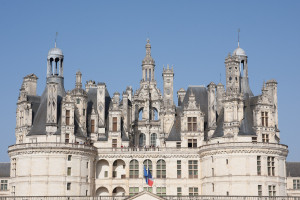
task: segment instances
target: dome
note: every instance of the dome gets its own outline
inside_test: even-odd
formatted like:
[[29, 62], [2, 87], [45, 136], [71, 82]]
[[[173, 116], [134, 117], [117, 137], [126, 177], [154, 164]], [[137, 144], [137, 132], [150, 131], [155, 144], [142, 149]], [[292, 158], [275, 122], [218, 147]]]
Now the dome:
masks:
[[48, 56], [53, 55], [59, 55], [63, 56], [63, 53], [61, 49], [54, 47], [56, 48], [51, 48], [48, 53]]
[[238, 47], [238, 48], [234, 50], [233, 55], [242, 56], [246, 56], [246, 54], [244, 50], [242, 48]]

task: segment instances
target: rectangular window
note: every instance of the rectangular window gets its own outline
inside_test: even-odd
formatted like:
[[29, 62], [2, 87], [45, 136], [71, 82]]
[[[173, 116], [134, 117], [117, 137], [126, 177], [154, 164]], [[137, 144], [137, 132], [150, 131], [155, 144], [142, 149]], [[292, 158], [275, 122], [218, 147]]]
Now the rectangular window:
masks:
[[91, 120], [91, 133], [94, 133], [95, 131], [95, 120]]
[[261, 175], [261, 156], [257, 156], [257, 175]]
[[12, 177], [15, 177], [16, 175], [16, 158], [13, 158], [12, 161]]
[[275, 176], [275, 157], [269, 157], [271, 156], [267, 157], [267, 164], [268, 172], [268, 176]]
[[269, 196], [276, 196], [276, 186], [274, 185], [269, 185], [268, 188], [269, 192]]
[[112, 139], [112, 148], [117, 148], [117, 139]]
[[104, 177], [107, 178], [108, 176], [108, 171], [105, 171], [104, 173]]
[[146, 191], [153, 193], [151, 192], [153, 192], [153, 188], [151, 187], [144, 187], [143, 190]]
[[197, 117], [188, 117], [188, 131], [197, 131]]
[[71, 190], [71, 183], [69, 181], [67, 184], [67, 190]]
[[68, 161], [71, 161], [72, 155], [68, 155]]
[[130, 187], [129, 190], [129, 195], [132, 196], [138, 193], [139, 192], [139, 188], [137, 187]]
[[77, 104], [80, 104], [80, 99], [78, 97], [76, 100]]
[[116, 132], [117, 132], [117, 117], [113, 117], [113, 130], [111, 131]]
[[269, 134], [262, 134], [262, 142], [265, 143], [269, 143]]
[[89, 166], [89, 162], [86, 162], [86, 168], [90, 167]]
[[252, 141], [253, 143], [257, 143], [257, 137], [252, 137]]
[[188, 168], [189, 178], [198, 178], [198, 164], [197, 160], [189, 160], [188, 163]]
[[196, 187], [189, 187], [189, 196], [198, 196], [198, 188]]
[[87, 174], [86, 179], [86, 183], [88, 183], [89, 178]]
[[1, 191], [7, 191], [8, 185], [8, 180], [1, 180], [0, 192]]
[[212, 176], [214, 176], [214, 168], [212, 168]]
[[262, 185], [258, 185], [258, 196], [262, 196]]
[[68, 167], [67, 170], [67, 175], [70, 176], [71, 176], [71, 167]]
[[177, 187], [177, 196], [182, 196], [182, 188], [181, 187]]
[[300, 188], [300, 179], [296, 179], [294, 180], [293, 181], [293, 189], [295, 190], [299, 190]]
[[181, 160], [177, 160], [177, 178], [181, 178]]
[[65, 135], [65, 143], [69, 143], [69, 134], [67, 132]]
[[87, 110], [83, 109], [83, 116], [85, 116], [85, 111]]
[[156, 190], [156, 194], [160, 196], [165, 196], [166, 194], [166, 187], [157, 187]]
[[268, 127], [268, 112], [261, 112], [261, 122], [262, 126], [267, 127]]
[[216, 191], [215, 190], [215, 186], [213, 182], [212, 184], [212, 192]]
[[70, 125], [70, 110], [66, 110], [66, 125]]
[[176, 142], [176, 148], [181, 148], [181, 142]]
[[197, 139], [188, 139], [188, 147], [191, 148], [197, 148]]

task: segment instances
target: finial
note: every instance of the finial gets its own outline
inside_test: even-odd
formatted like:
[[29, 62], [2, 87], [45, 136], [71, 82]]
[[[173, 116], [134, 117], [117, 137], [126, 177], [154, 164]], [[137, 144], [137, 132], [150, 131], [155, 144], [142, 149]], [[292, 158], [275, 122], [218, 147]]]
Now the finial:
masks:
[[239, 46], [239, 39], [240, 27], [238, 30], [238, 48]]
[[167, 64], [167, 69], [169, 69], [169, 64]]
[[55, 43], [55, 47], [56, 49], [56, 44], [58, 33], [59, 32], [56, 32]]
[[221, 84], [221, 72], [220, 75], [220, 81], [219, 81]]
[[149, 45], [150, 41], [149, 36], [147, 39], [147, 42]]

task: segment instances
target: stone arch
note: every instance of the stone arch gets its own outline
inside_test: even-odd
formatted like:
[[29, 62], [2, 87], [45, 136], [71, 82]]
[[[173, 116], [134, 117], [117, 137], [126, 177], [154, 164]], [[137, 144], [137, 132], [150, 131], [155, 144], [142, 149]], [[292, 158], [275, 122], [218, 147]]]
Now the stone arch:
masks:
[[150, 120], [159, 120], [159, 116], [158, 109], [154, 107], [151, 108], [150, 116]]
[[108, 178], [109, 166], [109, 162], [107, 160], [103, 159], [102, 159], [98, 161], [96, 165], [96, 178], [100, 179], [107, 178]]
[[109, 196], [109, 192], [107, 188], [105, 187], [99, 187], [96, 191], [96, 196]]
[[144, 107], [142, 107], [138, 109], [138, 119], [139, 121], [143, 120], [143, 117]]
[[118, 159], [113, 162], [112, 174], [112, 178], [126, 178], [126, 169], [125, 171], [126, 166], [125, 162], [121, 159]]
[[123, 187], [119, 186], [117, 187], [115, 187], [112, 192], [112, 196], [125, 196], [125, 189]]

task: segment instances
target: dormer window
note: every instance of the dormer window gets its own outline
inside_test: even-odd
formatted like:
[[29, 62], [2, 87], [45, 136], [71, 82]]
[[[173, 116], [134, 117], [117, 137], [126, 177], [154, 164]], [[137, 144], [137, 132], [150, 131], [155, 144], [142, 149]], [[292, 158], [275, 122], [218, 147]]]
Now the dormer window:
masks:
[[197, 131], [197, 117], [188, 117], [188, 131]]
[[268, 112], [261, 112], [261, 122], [262, 126], [267, 127], [268, 127]]

